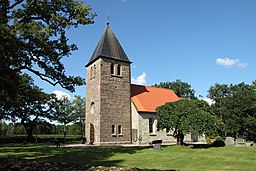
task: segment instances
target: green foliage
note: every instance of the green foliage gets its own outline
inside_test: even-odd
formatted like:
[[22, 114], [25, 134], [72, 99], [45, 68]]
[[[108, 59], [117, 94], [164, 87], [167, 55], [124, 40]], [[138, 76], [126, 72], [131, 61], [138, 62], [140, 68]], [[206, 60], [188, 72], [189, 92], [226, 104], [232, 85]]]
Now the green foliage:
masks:
[[223, 141], [223, 138], [221, 136], [211, 135], [209, 136], [207, 136], [206, 141], [207, 144], [211, 144], [215, 142], [216, 141]]
[[194, 99], [196, 99], [195, 94], [195, 92], [189, 84], [185, 82], [182, 82], [181, 80], [177, 80], [173, 82], [160, 82], [160, 84], [157, 84], [153, 85], [154, 87], [167, 88], [173, 90], [178, 97]]
[[[190, 100], [184, 99], [176, 102], [167, 103], [164, 105], [157, 108], [157, 114], [158, 118], [157, 127], [161, 129], [165, 129], [163, 128], [174, 130], [174, 137], [177, 137], [177, 141], [181, 134], [183, 134], [183, 135], [191, 132], [195, 129], [197, 131], [199, 135], [204, 133], [209, 134], [214, 134], [219, 132], [222, 125], [216, 117], [212, 116], [208, 111], [207, 113], [208, 107], [203, 106], [201, 105], [205, 102], [201, 102], [198, 100]], [[181, 137], [182, 139], [185, 137]]]
[[215, 136], [215, 141], [223, 141], [223, 138], [221, 136], [217, 136], [216, 138]]
[[[5, 87], [8, 93], [11, 93], [11, 90], [15, 88], [16, 74], [26, 71], [33, 73], [43, 80], [53, 85], [59, 84], [61, 86], [71, 91], [74, 91], [74, 85], [83, 85], [83, 80], [81, 77], [67, 76], [65, 72], [65, 68], [61, 61], [64, 57], [68, 57], [72, 51], [77, 50], [77, 45], [68, 42], [67, 33], [66, 33], [68, 29], [75, 28], [81, 25], [85, 25], [92, 24], [96, 14], [91, 12], [91, 6], [84, 6], [81, 1], [73, 0], [69, 0], [65, 1], [61, 0], [52, 0], [48, 1], [42, 0], [17, 0], [13, 1], [7, 0], [3, 0], [0, 4], [0, 54], [1, 58], [0, 73], [0, 78], [1, 86]], [[10, 85], [7, 87], [4, 85]]]
[[[83, 138], [84, 131], [83, 126], [84, 128], [85, 116], [85, 98], [83, 98], [80, 96], [75, 96], [74, 100], [71, 102], [66, 98], [65, 97], [60, 99], [59, 100], [55, 99], [54, 106], [54, 114], [52, 118], [54, 120], [62, 124], [63, 124], [63, 130], [64, 138], [68, 132], [67, 129], [67, 124], [72, 123], [79, 121], [80, 133]], [[74, 125], [77, 126], [77, 125], [78, 124]]]
[[207, 137], [206, 139], [206, 143], [208, 144], [212, 144], [210, 143], [212, 142], [210, 137]]
[[19, 121], [24, 127], [28, 135], [28, 139], [29, 141], [33, 139], [32, 133], [35, 128], [36, 124], [45, 120], [43, 119], [50, 117], [51, 113], [51, 100], [49, 100], [53, 98], [53, 95], [42, 92], [42, 89], [34, 85], [33, 80], [31, 77], [26, 74], [22, 74], [24, 75], [20, 75], [16, 81], [17, 82], [14, 99], [10, 100], [4, 102], [6, 103], [1, 106], [0, 105], [2, 115], [6, 116], [13, 121]]
[[239, 135], [246, 135], [250, 140], [255, 140], [256, 130], [256, 102], [255, 81], [250, 85], [242, 83], [236, 85], [216, 84], [210, 88], [208, 97], [214, 100], [215, 104], [212, 107], [213, 113], [220, 118], [225, 125], [225, 131], [227, 136], [231, 136], [236, 137]]

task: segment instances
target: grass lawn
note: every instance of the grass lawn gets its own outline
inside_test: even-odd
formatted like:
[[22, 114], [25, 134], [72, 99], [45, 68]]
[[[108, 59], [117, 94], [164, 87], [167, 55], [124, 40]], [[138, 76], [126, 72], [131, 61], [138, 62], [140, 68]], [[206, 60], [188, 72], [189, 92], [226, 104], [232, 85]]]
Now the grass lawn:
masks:
[[154, 169], [167, 170], [165, 169], [184, 170], [210, 170], [214, 171], [219, 170], [256, 170], [256, 146], [248, 147], [230, 147], [208, 148], [194, 148], [190, 147], [168, 146], [162, 147], [162, 151], [156, 151], [149, 148], [141, 147], [84, 147], [56, 148], [45, 146], [38, 146], [16, 147], [0, 147], [0, 164], [2, 159], [8, 156], [17, 156], [18, 158], [27, 160], [33, 162], [35, 161], [40, 162], [47, 162], [49, 163], [54, 162], [95, 166], [114, 166], [128, 168]]

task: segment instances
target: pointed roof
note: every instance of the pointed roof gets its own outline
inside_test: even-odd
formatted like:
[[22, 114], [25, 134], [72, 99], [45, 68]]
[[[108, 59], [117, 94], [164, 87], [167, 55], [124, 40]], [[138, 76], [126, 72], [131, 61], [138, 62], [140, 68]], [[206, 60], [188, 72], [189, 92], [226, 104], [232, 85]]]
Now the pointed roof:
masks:
[[180, 99], [172, 90], [164, 88], [160, 88], [148, 86], [134, 85], [132, 83], [131, 88], [131, 99], [136, 108], [138, 112], [156, 112], [156, 108], [163, 105], [168, 102], [174, 102], [180, 100]]
[[93, 54], [90, 59], [86, 67], [88, 66], [96, 60], [101, 57], [110, 58], [122, 61], [131, 63], [128, 58], [125, 52], [117, 39], [115, 35], [112, 31], [109, 25], [109, 23], [107, 23], [107, 25], [104, 31], [100, 40], [97, 45], [96, 49], [94, 50]]

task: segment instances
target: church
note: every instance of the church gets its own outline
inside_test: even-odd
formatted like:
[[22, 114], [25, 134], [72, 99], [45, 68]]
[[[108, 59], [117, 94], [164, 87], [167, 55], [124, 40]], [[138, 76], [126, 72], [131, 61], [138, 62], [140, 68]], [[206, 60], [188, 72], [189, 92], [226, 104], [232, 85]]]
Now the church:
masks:
[[[157, 119], [156, 108], [168, 102], [174, 102], [180, 99], [173, 91], [169, 89], [159, 88], [148, 86], [137, 85], [131, 84], [131, 62], [110, 27], [108, 22], [106, 27], [89, 61], [86, 65], [86, 139], [89, 144], [102, 145], [133, 144], [139, 145], [142, 144], [147, 144], [155, 140], [161, 140], [165, 143], [175, 143], [176, 139], [172, 136], [172, 132], [169, 130], [157, 130]], [[191, 135], [187, 135], [184, 141], [191, 141]]]

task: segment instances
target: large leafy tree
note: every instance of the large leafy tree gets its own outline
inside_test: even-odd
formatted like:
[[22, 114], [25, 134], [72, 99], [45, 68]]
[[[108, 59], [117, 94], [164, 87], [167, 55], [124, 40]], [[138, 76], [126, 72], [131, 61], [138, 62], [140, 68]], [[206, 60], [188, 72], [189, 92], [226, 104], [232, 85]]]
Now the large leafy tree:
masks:
[[234, 85], [232, 84], [228, 85], [224, 84], [216, 84], [210, 87], [208, 97], [214, 100], [216, 102], [213, 106], [214, 112], [222, 121], [225, 125], [225, 131], [227, 136], [232, 136], [237, 138], [240, 135], [247, 135], [249, 139], [255, 139], [256, 133], [256, 92], [255, 81], [250, 85], [243, 83], [238, 84]]
[[193, 131], [197, 131], [199, 135], [205, 133], [209, 135], [216, 134], [220, 131], [221, 125], [219, 121], [216, 117], [212, 116], [209, 111], [210, 109], [208, 105], [205, 101], [184, 99], [175, 102], [171, 102], [157, 108], [157, 127], [161, 129], [173, 130], [173, 135], [177, 140], [177, 145], [183, 145], [184, 135], [192, 132]]
[[181, 80], [177, 80], [173, 82], [160, 82], [160, 84], [158, 84], [152, 85], [155, 87], [166, 88], [170, 89], [174, 91], [178, 97], [194, 99], [196, 99], [195, 94], [194, 88], [193, 90], [191, 86], [191, 85], [185, 82], [182, 82]]
[[3, 115], [8, 115], [9, 119], [13, 120], [14, 121], [19, 121], [24, 127], [26, 131], [27, 135], [27, 140], [32, 142], [33, 138], [33, 132], [37, 124], [45, 119], [45, 118], [50, 117], [51, 113], [52, 100], [51, 100], [54, 96], [51, 94], [44, 93], [40, 88], [34, 85], [33, 80], [33, 79], [26, 74], [22, 74], [17, 81], [17, 84], [16, 97], [5, 104], [8, 106], [1, 106], [2, 108]]
[[17, 72], [19, 74], [24, 71], [25, 71], [35, 74], [43, 80], [53, 85], [59, 84], [61, 86], [71, 91], [74, 91], [74, 86], [83, 84], [83, 78], [66, 75], [64, 66], [62, 62], [62, 58], [67, 57], [78, 47], [75, 44], [69, 43], [66, 33], [68, 29], [82, 25], [92, 24], [96, 14], [91, 12], [91, 6], [84, 6], [81, 1], [75, 0], [10, 0], [2, 0], [0, 4], [0, 83], [0, 89], [7, 89], [6, 93], [12, 94], [12, 90], [16, 89]]

